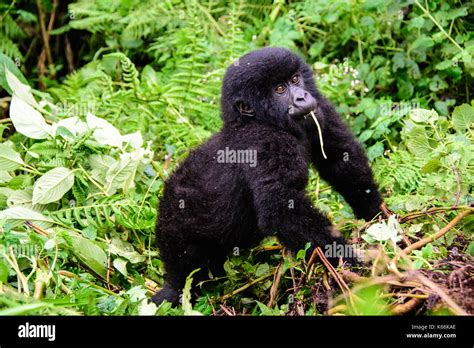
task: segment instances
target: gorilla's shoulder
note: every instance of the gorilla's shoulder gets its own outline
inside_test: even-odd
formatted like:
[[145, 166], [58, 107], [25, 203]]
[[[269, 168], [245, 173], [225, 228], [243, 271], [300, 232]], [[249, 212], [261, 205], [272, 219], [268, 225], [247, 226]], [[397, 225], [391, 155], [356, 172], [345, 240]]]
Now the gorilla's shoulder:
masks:
[[260, 156], [272, 156], [293, 158], [301, 155], [302, 148], [298, 140], [293, 134], [289, 133], [274, 125], [258, 122], [250, 122], [246, 124], [235, 128], [224, 129], [220, 138], [221, 143], [235, 148], [256, 150]]
[[249, 122], [249, 123], [235, 127], [225, 127], [222, 132], [222, 136], [221, 140], [226, 140], [232, 138], [238, 139], [240, 142], [245, 141], [258, 144], [274, 143], [278, 138], [280, 141], [297, 142], [297, 140], [294, 135], [274, 125], [261, 122]]

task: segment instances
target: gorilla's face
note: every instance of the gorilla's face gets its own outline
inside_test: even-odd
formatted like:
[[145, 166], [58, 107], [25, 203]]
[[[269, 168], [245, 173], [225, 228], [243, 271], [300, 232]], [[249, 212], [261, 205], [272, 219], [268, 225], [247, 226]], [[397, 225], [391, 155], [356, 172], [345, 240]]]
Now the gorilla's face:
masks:
[[285, 81], [282, 81], [275, 86], [272, 93], [273, 105], [279, 109], [277, 113], [284, 116], [286, 109], [288, 117], [298, 120], [303, 116], [308, 114], [316, 108], [316, 99], [306, 90], [304, 81], [299, 70]]
[[298, 122], [306, 115], [317, 108], [317, 93], [309, 66], [296, 55], [287, 49], [281, 48], [264, 48], [244, 55], [228, 68], [224, 78], [221, 101], [222, 105], [222, 116], [225, 122], [244, 121], [254, 119], [264, 122], [274, 124], [286, 129], [295, 127]]

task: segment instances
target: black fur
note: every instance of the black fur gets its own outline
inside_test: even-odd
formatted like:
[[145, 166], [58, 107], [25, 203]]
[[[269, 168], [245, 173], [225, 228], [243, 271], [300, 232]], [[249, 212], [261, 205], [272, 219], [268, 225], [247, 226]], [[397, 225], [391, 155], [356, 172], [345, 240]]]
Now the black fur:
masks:
[[[312, 161], [322, 177], [341, 193], [359, 218], [370, 220], [378, 213], [382, 201], [363, 150], [351, 134], [332, 106], [316, 89], [310, 68], [295, 54], [283, 48], [265, 48], [245, 55], [227, 69], [223, 82], [221, 104], [224, 127], [203, 145], [193, 151], [167, 181], [159, 208], [156, 236], [161, 258], [166, 266], [165, 287], [152, 299], [157, 303], [167, 300], [176, 302], [188, 274], [198, 268], [203, 269], [194, 276], [203, 279], [209, 268], [214, 275], [223, 273], [222, 265], [230, 251], [235, 247], [245, 248], [256, 244], [265, 236], [276, 235], [285, 246], [296, 252], [311, 241], [311, 248], [337, 243], [344, 244], [343, 238], [334, 235], [330, 221], [321, 213], [312, 207], [305, 191], [308, 180], [308, 166]], [[321, 126], [327, 160], [322, 157], [316, 125], [311, 118], [293, 117], [288, 113], [288, 105], [276, 102], [273, 94], [274, 86], [298, 72], [301, 76], [304, 87], [317, 101], [315, 113]], [[234, 150], [256, 150], [257, 161], [255, 166], [245, 163], [218, 163], [218, 152], [227, 149]], [[243, 112], [239, 103], [244, 103], [253, 113]]]

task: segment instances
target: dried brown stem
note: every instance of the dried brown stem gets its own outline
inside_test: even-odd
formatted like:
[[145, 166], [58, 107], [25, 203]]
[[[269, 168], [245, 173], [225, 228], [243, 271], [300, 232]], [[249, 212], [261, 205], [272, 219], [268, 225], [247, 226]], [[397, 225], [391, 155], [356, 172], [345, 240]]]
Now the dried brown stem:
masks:
[[443, 228], [433, 235], [422, 239], [419, 241], [410, 245], [404, 249], [399, 254], [394, 257], [392, 261], [392, 265], [396, 265], [400, 257], [404, 257], [405, 256], [414, 250], [416, 250], [435, 240], [439, 239], [441, 237], [445, 234], [465, 217], [473, 212], [473, 209], [467, 209], [458, 214], [458, 215]]
[[402, 304], [397, 305], [392, 309], [392, 313], [395, 315], [401, 315], [406, 314], [411, 312], [419, 305], [423, 302], [423, 300], [419, 298], [413, 298], [408, 301]]
[[435, 292], [451, 309], [456, 315], [468, 315], [468, 313], [462, 309], [459, 305], [455, 303], [453, 299], [438, 285], [420, 273], [415, 273], [415, 278], [417, 279], [426, 286]]
[[467, 206], [459, 206], [454, 208], [452, 207], [438, 207], [432, 208], [422, 211], [411, 212], [411, 213], [405, 215], [400, 217], [399, 220], [400, 223], [404, 223], [411, 220], [415, 219], [419, 217], [429, 215], [433, 215], [438, 213], [442, 213], [446, 211], [452, 210], [465, 209], [471, 209]]
[[278, 286], [280, 282], [282, 273], [282, 269], [283, 263], [280, 263], [277, 268], [274, 274], [274, 277], [272, 286], [270, 290], [270, 299], [267, 305], [268, 307], [273, 308], [273, 307], [276, 303], [276, 299], [278, 292]]

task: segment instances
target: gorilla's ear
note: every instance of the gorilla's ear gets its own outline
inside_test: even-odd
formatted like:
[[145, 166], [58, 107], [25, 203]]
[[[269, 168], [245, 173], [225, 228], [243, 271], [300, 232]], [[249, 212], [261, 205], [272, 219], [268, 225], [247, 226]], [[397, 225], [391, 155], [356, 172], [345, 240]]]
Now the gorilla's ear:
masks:
[[241, 101], [237, 101], [236, 104], [237, 109], [243, 117], [244, 116], [251, 117], [255, 116], [255, 110], [243, 102]]

